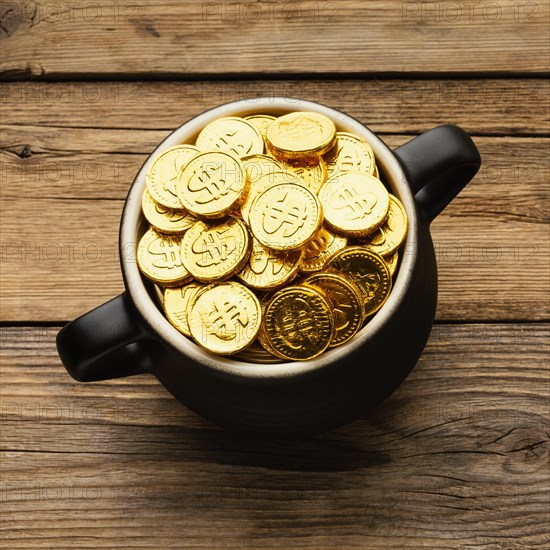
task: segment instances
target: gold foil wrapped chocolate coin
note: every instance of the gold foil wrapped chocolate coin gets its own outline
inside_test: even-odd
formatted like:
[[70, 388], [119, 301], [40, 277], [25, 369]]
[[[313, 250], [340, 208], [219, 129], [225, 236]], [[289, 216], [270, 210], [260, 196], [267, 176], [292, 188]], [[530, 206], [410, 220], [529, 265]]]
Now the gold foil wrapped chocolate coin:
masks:
[[259, 301], [252, 291], [237, 282], [227, 282], [209, 286], [198, 294], [192, 302], [188, 318], [189, 329], [194, 340], [200, 345], [213, 353], [225, 355], [234, 354], [248, 347], [255, 340], [261, 325], [261, 311]]
[[183, 209], [177, 210], [173, 210], [165, 207], [155, 201], [151, 196], [147, 189], [145, 189], [142, 198], [142, 211], [148, 222], [156, 229], [160, 232], [169, 234], [180, 235], [184, 233], [197, 219]]
[[353, 134], [339, 131], [336, 135], [336, 145], [325, 156], [329, 177], [347, 171], [355, 171], [362, 172], [368, 175], [375, 175], [376, 166], [374, 153], [371, 146], [364, 140]]
[[251, 182], [248, 194], [247, 195], [241, 206], [241, 215], [244, 221], [250, 225], [250, 210], [255, 199], [269, 188], [275, 185], [285, 183], [295, 183], [301, 185], [305, 185], [296, 174], [282, 168], [280, 171], [267, 171], [259, 177]]
[[333, 122], [325, 116], [314, 112], [294, 112], [277, 118], [267, 127], [266, 138], [268, 148], [276, 157], [293, 160], [315, 156], [319, 156], [328, 151], [334, 146], [336, 138], [336, 128]]
[[362, 294], [358, 286], [350, 279], [341, 274], [325, 272], [311, 275], [304, 280], [301, 284], [311, 286], [319, 290], [327, 300], [331, 308], [334, 321], [335, 329], [334, 335], [329, 347], [339, 346], [348, 341], [358, 332], [362, 325], [365, 318]]
[[264, 143], [262, 134], [254, 124], [242, 118], [234, 117], [224, 117], [216, 120], [207, 125], [200, 133], [196, 141], [196, 146], [202, 151], [219, 151], [231, 154], [239, 158], [254, 154], [262, 154], [264, 150]]
[[192, 145], [179, 145], [170, 148], [158, 155], [150, 166], [146, 174], [146, 182], [147, 188], [153, 199], [158, 203], [167, 208], [176, 210], [182, 208], [176, 189], [179, 174], [184, 165], [200, 153], [199, 149]]
[[391, 278], [387, 264], [378, 254], [359, 246], [355, 246], [338, 251], [327, 263], [326, 269], [338, 271], [352, 279], [360, 289], [363, 297], [366, 316], [374, 314], [384, 304], [389, 295], [391, 288]]
[[388, 214], [390, 201], [388, 192], [382, 182], [371, 176], [360, 172], [343, 172], [328, 179], [319, 192], [319, 198], [323, 207], [326, 224], [337, 233], [350, 237], [362, 237], [370, 234], [383, 224]]
[[188, 315], [192, 301], [195, 297], [206, 285], [194, 282], [180, 287], [168, 288], [165, 291], [163, 297], [163, 307], [166, 315], [171, 324], [178, 330], [187, 336], [191, 336], [188, 320]]
[[305, 273], [310, 273], [322, 270], [330, 257], [337, 251], [346, 247], [347, 243], [347, 238], [335, 234], [323, 227], [315, 234], [310, 242], [306, 245], [301, 262], [301, 271]]
[[407, 217], [403, 206], [399, 200], [390, 194], [390, 202], [388, 215], [383, 225], [367, 237], [361, 241], [361, 244], [381, 255], [385, 257], [390, 256], [396, 252], [405, 239], [407, 232]]
[[248, 192], [249, 183], [246, 171], [243, 165], [239, 160], [227, 153], [221, 152], [206, 152], [198, 155], [185, 165], [180, 174], [177, 186], [177, 192], [181, 205], [192, 214], [198, 217], [210, 218], [220, 218], [224, 217], [237, 208]]
[[276, 292], [265, 306], [264, 317], [262, 324], [262, 337], [271, 351], [280, 358], [290, 360], [304, 360], [316, 357], [328, 348], [334, 336], [334, 322], [329, 302], [323, 296], [320, 292], [310, 287], [302, 286], [291, 286]]
[[284, 183], [271, 186], [255, 199], [251, 206], [249, 217], [251, 231], [256, 239], [266, 247], [281, 251], [298, 249], [304, 246], [315, 234], [322, 224], [322, 212], [321, 205], [316, 195], [302, 185], [290, 183]]
[[246, 285], [254, 289], [261, 290], [271, 290], [279, 287], [292, 280], [297, 274], [300, 267], [301, 251], [279, 252], [268, 248], [261, 244], [257, 239], [253, 239], [253, 244], [252, 251], [245, 266], [237, 275]]
[[185, 233], [181, 241], [181, 255], [184, 264], [189, 273], [198, 281], [207, 282], [221, 281], [230, 278], [242, 269], [246, 262], [250, 253], [250, 239], [248, 231], [242, 221], [235, 218], [229, 218], [223, 222], [217, 223], [198, 221]]
[[144, 275], [153, 281], [162, 285], [174, 285], [189, 280], [191, 275], [184, 265], [182, 260], [180, 251], [181, 247], [181, 237], [177, 236], [170, 236], [159, 233], [153, 229], [149, 229], [142, 237], [139, 242], [137, 252], [137, 260], [139, 268]]

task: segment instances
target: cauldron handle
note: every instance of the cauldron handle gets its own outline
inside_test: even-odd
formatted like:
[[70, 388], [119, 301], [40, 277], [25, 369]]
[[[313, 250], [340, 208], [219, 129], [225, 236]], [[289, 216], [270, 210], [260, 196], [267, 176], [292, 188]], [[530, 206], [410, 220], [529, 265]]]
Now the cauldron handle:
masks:
[[481, 160], [479, 152], [471, 138], [462, 128], [452, 125], [442, 125], [426, 132], [397, 148], [394, 152], [402, 166], [416, 199], [419, 211], [423, 221], [430, 223], [456, 196], [475, 175], [480, 168]]

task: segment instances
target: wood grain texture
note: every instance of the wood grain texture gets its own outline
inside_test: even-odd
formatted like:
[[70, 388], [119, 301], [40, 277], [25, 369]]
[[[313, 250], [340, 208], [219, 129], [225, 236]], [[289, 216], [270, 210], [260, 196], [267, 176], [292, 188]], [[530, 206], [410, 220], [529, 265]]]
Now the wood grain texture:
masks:
[[459, 3], [374, 0], [367, 3], [354, 0], [275, 2], [234, 2], [174, 1], [158, 3], [153, 0], [122, 2], [99, 0], [91, 4], [68, 2], [11, 2], [2, 4], [1, 34], [4, 52], [0, 68], [3, 78], [48, 78], [114, 75], [121, 74], [148, 77], [182, 77], [205, 74], [296, 73], [422, 73], [442, 71], [449, 73], [532, 73], [549, 70], [548, 49], [549, 31], [548, 24], [549, 3], [545, 2], [518, 2], [503, 0], [497, 3]]
[[[550, 361], [550, 318], [549, 141], [550, 3], [541, 1], [453, 2], [402, 0], [298, 0], [289, 2], [132, 1], [95, 0], [91, 2], [9, 0], [0, 7], [0, 111], [0, 399], [0, 548], [142, 548], [261, 549], [416, 548], [486, 550], [550, 548]], [[172, 129], [198, 113], [224, 102], [260, 96], [299, 97], [325, 103], [358, 118], [394, 147], [439, 124], [456, 123], [473, 135], [483, 157], [483, 170], [431, 226], [439, 263], [438, 321], [417, 367], [397, 392], [367, 416], [328, 434], [295, 440], [241, 437], [209, 424], [175, 401], [151, 375], [87, 384], [75, 383], [63, 369], [54, 346], [60, 322], [78, 316], [122, 291], [117, 247], [119, 218], [128, 186], [147, 155]]]
[[[116, 130], [131, 129], [168, 131], [204, 110], [235, 100], [280, 96], [313, 100], [341, 110], [360, 120], [378, 133], [419, 133], [439, 124], [456, 123], [473, 135], [547, 135], [550, 131], [550, 116], [547, 106], [550, 95], [550, 82], [544, 79], [394, 80], [367, 79], [345, 80], [264, 80], [242, 81], [162, 82], [15, 82], [0, 86], [0, 103], [4, 123], [9, 133], [12, 125], [17, 125], [18, 140], [28, 136], [29, 143], [39, 146], [39, 140], [47, 137], [44, 148], [53, 148], [52, 139], [63, 134], [49, 129], [66, 127], [110, 130], [94, 145], [104, 151], [143, 151], [143, 140], [138, 141], [135, 148]], [[89, 151], [90, 143], [76, 143], [74, 147]], [[65, 139], [60, 149], [68, 147]]]
[[539, 548], [548, 547], [549, 451], [548, 324], [436, 325], [425, 353], [405, 384], [379, 408], [348, 426], [321, 436], [297, 440], [255, 439], [224, 432], [203, 421], [174, 401], [152, 377], [145, 375], [128, 379], [84, 385], [71, 380], [60, 364], [53, 344], [57, 327], [2, 328], [1, 374], [2, 464], [2, 545], [6, 548], [152, 547], [159, 548], [412, 548], [416, 547], [478, 549]]
[[[149, 152], [168, 133], [163, 130], [112, 130], [89, 128], [52, 127], [33, 132], [33, 127], [10, 125], [5, 129], [0, 156], [3, 181], [1, 196], [3, 214], [0, 223], [2, 242], [1, 276], [2, 321], [67, 320], [76, 317], [122, 291], [117, 248], [119, 219], [129, 184]], [[438, 259], [440, 284], [438, 320], [543, 320], [549, 318], [549, 295], [550, 238], [546, 229], [549, 207], [546, 185], [549, 175], [548, 138], [475, 137], [483, 158], [484, 167], [473, 181], [432, 225]], [[383, 137], [391, 147], [403, 143], [411, 136], [387, 135]]]

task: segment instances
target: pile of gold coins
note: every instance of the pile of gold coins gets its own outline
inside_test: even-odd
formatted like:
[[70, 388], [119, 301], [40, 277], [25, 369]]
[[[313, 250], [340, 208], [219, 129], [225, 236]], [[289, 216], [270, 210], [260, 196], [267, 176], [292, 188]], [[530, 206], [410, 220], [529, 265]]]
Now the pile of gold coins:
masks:
[[272, 355], [283, 360], [308, 360], [351, 339], [388, 298], [398, 261], [398, 250], [407, 235], [407, 218], [402, 205], [380, 181], [373, 151], [369, 144], [357, 135], [338, 131], [331, 119], [313, 112], [294, 112], [278, 117], [263, 115], [219, 118], [203, 128], [194, 143], [170, 147], [155, 158], [148, 169], [142, 203], [143, 213], [150, 225], [138, 244], [137, 259], [140, 271], [162, 289], [165, 316], [176, 329], [213, 354], [236, 354], [257, 341]]

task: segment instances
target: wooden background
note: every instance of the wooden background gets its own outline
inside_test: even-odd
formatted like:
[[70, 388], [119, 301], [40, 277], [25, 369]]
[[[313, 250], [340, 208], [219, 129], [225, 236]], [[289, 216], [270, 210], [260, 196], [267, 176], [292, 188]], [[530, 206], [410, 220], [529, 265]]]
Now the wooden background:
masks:
[[[549, 187], [549, 5], [547, 1], [431, 2], [334, 0], [281, 2], [120, 1], [100, 0], [88, 2], [1, 2], [0, 7], [2, 133], [0, 142], [1, 220], [1, 548], [151, 547], [156, 548], [463, 548], [468, 549], [549, 548], [549, 299], [550, 290]], [[183, 408], [150, 376], [84, 385], [71, 380], [56, 357], [55, 334], [64, 323], [122, 291], [116, 248], [118, 222], [128, 185], [151, 149], [175, 127], [192, 116], [219, 103], [259, 95], [287, 95], [320, 101], [359, 118], [393, 147], [440, 123], [457, 123], [471, 133], [485, 164], [476, 178], [432, 225], [440, 272], [440, 302], [431, 340], [415, 371], [392, 397], [369, 415], [331, 433], [299, 440], [251, 439], [222, 431]]]

